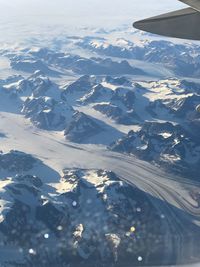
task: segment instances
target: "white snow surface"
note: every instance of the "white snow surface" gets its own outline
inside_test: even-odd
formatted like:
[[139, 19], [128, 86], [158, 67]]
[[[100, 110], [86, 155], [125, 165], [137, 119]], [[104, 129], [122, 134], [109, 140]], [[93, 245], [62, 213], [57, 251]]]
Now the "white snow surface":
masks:
[[[14, 149], [30, 154], [42, 161], [44, 165], [38, 164], [31, 172], [41, 178], [43, 182], [51, 185], [57, 193], [63, 193], [72, 190], [72, 185], [61, 178], [63, 174], [63, 170], [69, 168], [69, 169], [78, 168], [90, 170], [85, 177], [86, 180], [95, 186], [107, 181], [101, 181], [92, 170], [103, 169], [113, 171], [122, 179], [138, 187], [142, 190], [166, 202], [166, 207], [168, 203], [185, 211], [189, 215], [195, 215], [195, 223], [200, 226], [200, 221], [199, 208], [196, 202], [191, 197], [190, 191], [199, 190], [200, 183], [192, 181], [164, 172], [155, 166], [143, 161], [137, 159], [133, 156], [129, 156], [109, 151], [105, 145], [110, 143], [115, 133], [117, 139], [121, 135], [126, 134], [131, 130], [137, 131], [141, 128], [137, 125], [131, 125], [129, 126], [118, 124], [106, 116], [94, 110], [92, 105], [81, 106], [77, 105], [76, 109], [90, 116], [103, 122], [107, 125], [108, 131], [101, 135], [97, 135], [93, 140], [95, 144], [78, 144], [70, 142], [65, 139], [62, 131], [47, 131], [39, 129], [35, 126], [26, 118], [18, 112], [18, 104], [15, 100], [8, 97], [0, 97], [0, 133], [5, 134], [4, 138], [0, 138], [0, 149], [6, 152]], [[144, 111], [149, 101], [153, 101], [161, 99], [180, 99], [193, 95], [191, 94], [185, 94], [178, 79], [169, 79], [157, 81], [149, 81], [149, 77], [137, 83], [145, 87], [146, 91], [142, 93], [136, 89], [135, 93], [138, 100], [135, 106], [137, 112], [144, 118], [150, 118]], [[0, 183], [0, 191], [3, 192], [5, 186], [12, 182], [9, 173], [0, 172], [0, 177], [2, 180]], [[9, 68], [9, 63], [5, 58], [1, 58], [0, 64], [3, 68], [2, 78], [13, 73], [13, 70]], [[10, 199], [5, 197], [0, 202], [1, 210], [9, 209]], [[101, 84], [114, 92], [117, 88], [115, 85], [104, 82]], [[80, 225], [78, 225], [74, 235], [79, 237], [85, 229]], [[121, 242], [115, 235], [108, 237], [118, 246]], [[128, 47], [127, 41], [123, 39], [118, 39], [118, 45]], [[17, 81], [5, 86], [8, 90], [14, 86], [18, 87], [20, 82]], [[178, 160], [178, 158], [172, 158], [166, 154], [162, 158], [172, 162]], [[54, 89], [59, 89], [52, 87], [49, 93], [51, 97], [57, 98], [57, 91], [55, 95]], [[105, 144], [99, 146], [96, 140], [101, 138], [105, 140]], [[162, 135], [165, 139], [170, 137], [169, 133], [163, 131]], [[59, 84], [64, 84], [64, 79], [70, 80], [68, 76], [59, 80]], [[170, 220], [172, 215], [166, 208], [166, 215]], [[184, 252], [180, 251], [179, 258], [183, 257]], [[145, 148], [138, 142], [140, 149]], [[177, 227], [181, 223], [177, 218]], [[28, 75], [17, 71], [25, 77]], [[27, 98], [23, 96], [21, 99], [23, 101]], [[100, 103], [106, 103], [101, 98]], [[109, 126], [115, 129], [111, 131]], [[113, 131], [118, 130], [117, 134]], [[76, 77], [70, 77], [72, 80]], [[131, 90], [129, 87], [125, 89]]]

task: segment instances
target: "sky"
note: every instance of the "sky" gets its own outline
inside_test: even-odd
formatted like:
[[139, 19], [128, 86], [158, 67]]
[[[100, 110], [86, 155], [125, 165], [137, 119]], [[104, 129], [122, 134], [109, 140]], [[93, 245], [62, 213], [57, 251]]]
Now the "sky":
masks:
[[96, 26], [104, 28], [111, 26], [119, 26], [123, 24], [132, 25], [133, 21], [164, 12], [170, 11], [177, 8], [185, 7], [183, 4], [175, 0], [54, 0], [10, 0], [9, 2], [5, 0], [0, 0], [0, 38], [13, 35], [14, 36], [21, 36], [29, 33], [33, 34], [47, 27], [62, 26], [64, 28], [69, 26], [84, 27], [94, 27]]
[[9, 17], [9, 13], [11, 15], [22, 16], [36, 15], [34, 16], [50, 16], [46, 19], [51, 19], [55, 16], [63, 16], [70, 18], [75, 17], [80, 19], [84, 19], [90, 21], [88, 16], [97, 17], [95, 18], [106, 17], [112, 19], [112, 17], [124, 17], [131, 18], [149, 15], [152, 15], [161, 11], [170, 10], [174, 8], [184, 6], [176, 0], [54, 0], [10, 0], [9, 2], [4, 0], [0, 0], [1, 9], [0, 13]]

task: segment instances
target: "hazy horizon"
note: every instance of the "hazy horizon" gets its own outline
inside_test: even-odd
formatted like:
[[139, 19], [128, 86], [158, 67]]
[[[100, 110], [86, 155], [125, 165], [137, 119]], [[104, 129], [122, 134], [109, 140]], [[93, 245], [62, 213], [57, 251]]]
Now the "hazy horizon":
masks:
[[157, 1], [159, 0], [139, 0], [123, 0], [125, 1], [117, 0], [114, 3], [110, 0], [106, 1], [106, 0], [101, 1], [93, 0], [87, 0], [80, 2], [80, 0], [57, 0], [56, 2], [52, 2], [45, 0], [41, 1], [37, 0], [15, 0], [11, 3], [7, 3], [6, 4], [4, 0], [0, 0], [1, 8], [0, 15], [8, 18], [14, 15], [20, 19], [27, 16], [45, 16], [49, 20], [53, 19], [53, 17], [61, 16], [65, 16], [66, 22], [70, 19], [74, 18], [82, 20], [84, 17], [85, 21], [80, 21], [83, 25], [86, 23], [91, 23], [91, 16], [96, 19], [103, 18], [113, 19], [115, 20], [118, 18], [125, 18], [128, 22], [128, 20], [132, 20], [149, 15], [155, 15], [160, 12], [164, 12], [172, 10], [175, 8], [183, 7], [184, 5], [179, 2], [175, 0]]
[[143, 1], [135, 0], [115, 0], [114, 5], [112, 0], [105, 1], [89, 0], [82, 1], [78, 0], [57, 0], [56, 2], [52, 2], [45, 0], [41, 1], [37, 0], [17, 0], [7, 3], [3, 0], [0, 0], [1, 9], [0, 12], [0, 17], [1, 25], [0, 23], [1, 40], [14, 39], [16, 40], [20, 38], [30, 37], [43, 33], [50, 35], [53, 31], [64, 32], [67, 27], [76, 27], [76, 29], [83, 27], [100, 27], [104, 28], [111, 27], [117, 27], [124, 24], [132, 26], [133, 21], [148, 16], [156, 15], [162, 12], [166, 12], [178, 8], [184, 7], [184, 5], [175, 0], [168, 0], [164, 1], [154, 0]]

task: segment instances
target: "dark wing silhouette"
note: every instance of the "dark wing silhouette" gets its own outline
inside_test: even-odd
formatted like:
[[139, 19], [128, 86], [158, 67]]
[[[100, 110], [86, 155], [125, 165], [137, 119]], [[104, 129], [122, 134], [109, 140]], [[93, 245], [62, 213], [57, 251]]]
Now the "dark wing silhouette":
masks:
[[200, 6], [200, 0], [180, 0], [183, 2], [191, 6], [193, 8], [188, 8], [172, 12], [140, 21], [134, 23], [133, 26], [138, 29], [152, 33], [167, 36], [179, 38], [196, 40], [200, 40], [200, 12], [199, 14]]
[[197, 9], [195, 10], [200, 11], [200, 0], [179, 0], [179, 1], [184, 3], [188, 5], [194, 9]]

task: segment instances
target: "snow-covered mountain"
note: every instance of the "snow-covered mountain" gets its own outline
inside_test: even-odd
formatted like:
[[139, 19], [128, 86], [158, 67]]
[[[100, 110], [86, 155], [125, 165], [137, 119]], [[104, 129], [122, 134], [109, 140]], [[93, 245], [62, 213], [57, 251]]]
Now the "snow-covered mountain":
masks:
[[118, 38], [115, 40], [107, 38], [103, 39], [98, 39], [94, 37], [91, 39], [87, 38], [77, 41], [77, 45], [87, 50], [92, 51], [100, 55], [128, 59], [133, 59], [156, 63], [161, 63], [165, 65], [174, 71], [177, 75], [188, 76], [193, 76], [198, 77], [199, 73], [199, 45], [183, 44], [177, 44], [169, 41], [161, 40], [145, 40], [136, 43], [126, 39], [122, 38]]
[[75, 112], [72, 107], [63, 102], [59, 102], [50, 97], [46, 97], [42, 96], [44, 97], [34, 98], [27, 98], [23, 105], [22, 109], [22, 113], [28, 118], [37, 126], [41, 128], [49, 130], [54, 129], [54, 130], [59, 129], [61, 130], [71, 121], [73, 113]]
[[189, 263], [199, 261], [199, 221], [200, 142], [199, 138], [200, 124], [200, 94], [198, 45], [188, 43], [180, 44], [156, 39], [144, 40], [119, 38], [116, 32], [110, 37], [108, 32], [102, 30], [96, 31], [98, 38], [89, 36], [67, 36], [48, 41], [47, 45], [38, 46], [39, 40], [32, 40], [32, 45], [27, 46], [15, 45], [0, 48], [0, 65], [2, 69], [0, 83], [0, 180], [0, 265], [8, 267], [12, 266], [105, 267], [109, 266], [122, 267]]
[[191, 176], [196, 179], [198, 179], [200, 159], [199, 157], [200, 149], [200, 142], [198, 137], [187, 131], [181, 126], [177, 125], [167, 122], [162, 123], [154, 122], [146, 122], [142, 127], [139, 132], [135, 132], [131, 131], [123, 138], [119, 140], [114, 144], [111, 147], [113, 150], [137, 155], [139, 158], [156, 163], [164, 167], [168, 170], [174, 170], [179, 172], [183, 175], [187, 176]]
[[143, 75], [146, 73], [139, 68], [133, 66], [129, 64], [128, 60], [115, 60], [110, 58], [90, 57], [88, 58], [77, 55], [75, 55], [64, 53], [57, 53], [53, 51], [46, 49], [38, 50], [35, 51], [29, 50], [24, 53], [24, 50], [18, 51], [18, 55], [13, 54], [12, 52], [4, 51], [1, 53], [5, 56], [9, 58], [11, 67], [16, 70], [31, 73], [39, 69], [47, 75], [56, 76], [61, 75], [64, 70], [68, 70], [80, 75], [124, 75], [122, 74], [131, 75]]
[[[172, 171], [179, 170], [184, 166], [183, 171], [185, 175], [194, 174], [198, 171], [199, 158], [199, 151], [198, 138], [200, 114], [198, 108], [200, 102], [199, 87], [198, 83], [186, 80], [170, 79], [155, 81], [138, 81], [136, 82], [129, 77], [117, 76], [104, 76], [84, 75], [65, 85], [60, 86], [53, 82], [42, 71], [37, 71], [29, 77], [25, 78], [21, 76], [13, 76], [1, 81], [2, 93], [7, 94], [10, 98], [14, 98], [19, 111], [36, 126], [42, 129], [49, 130], [58, 131], [69, 140], [76, 143], [95, 143], [105, 145], [111, 145], [114, 150], [134, 154], [145, 160], [166, 166]], [[170, 138], [162, 139], [158, 131], [165, 132], [169, 131], [162, 128], [170, 127]], [[109, 137], [109, 142], [104, 140], [106, 134], [109, 135], [110, 130], [117, 132]], [[122, 130], [121, 135], [117, 125], [123, 125], [127, 127], [126, 131]], [[178, 144], [179, 152], [176, 151], [174, 146]], [[152, 138], [157, 142], [151, 146]], [[191, 163], [193, 170], [189, 173], [185, 171], [191, 169]], [[141, 146], [137, 146], [141, 139]], [[180, 136], [176, 138], [177, 133]], [[120, 137], [120, 141], [116, 139]], [[158, 151], [155, 147], [159, 147]]]
[[[0, 250], [3, 245], [9, 251], [10, 245], [10, 255], [5, 262], [14, 266], [45, 266], [49, 265], [62, 266], [69, 264], [73, 266], [92, 266], [98, 257], [98, 266], [106, 266], [111, 264], [115, 266], [135, 264], [142, 261], [150, 263], [163, 262], [162, 258], [167, 256], [171, 248], [165, 248], [165, 240], [169, 234], [164, 217], [152, 204], [151, 199], [142, 191], [119, 179], [115, 173], [105, 170], [65, 169], [56, 183], [45, 184], [40, 177], [34, 175], [34, 170], [37, 165], [38, 169], [42, 163], [31, 156], [17, 151], [13, 151], [0, 155], [0, 170], [1, 174], [0, 191], [1, 204], [0, 229], [1, 241]], [[194, 226], [188, 225], [192, 230], [197, 231]], [[164, 202], [159, 204], [164, 208]], [[19, 247], [18, 253], [14, 248]], [[13, 257], [14, 253], [18, 256]]]
[[98, 122], [98, 121], [85, 114], [81, 112], [76, 112], [73, 116], [70, 123], [69, 123], [65, 129], [64, 135], [66, 136], [67, 140], [69, 140], [73, 142], [81, 143], [88, 140], [91, 137], [100, 133], [100, 132], [104, 130]]
[[26, 78], [20, 75], [16, 75], [10, 76], [6, 79], [4, 81], [4, 79], [0, 81], [1, 87], [1, 91], [3, 91], [17, 98], [31, 96], [36, 97], [45, 96], [54, 97], [56, 100], [58, 97], [58, 93], [60, 97], [60, 95], [58, 85], [57, 85], [53, 82], [40, 70], [36, 70], [33, 74]]

